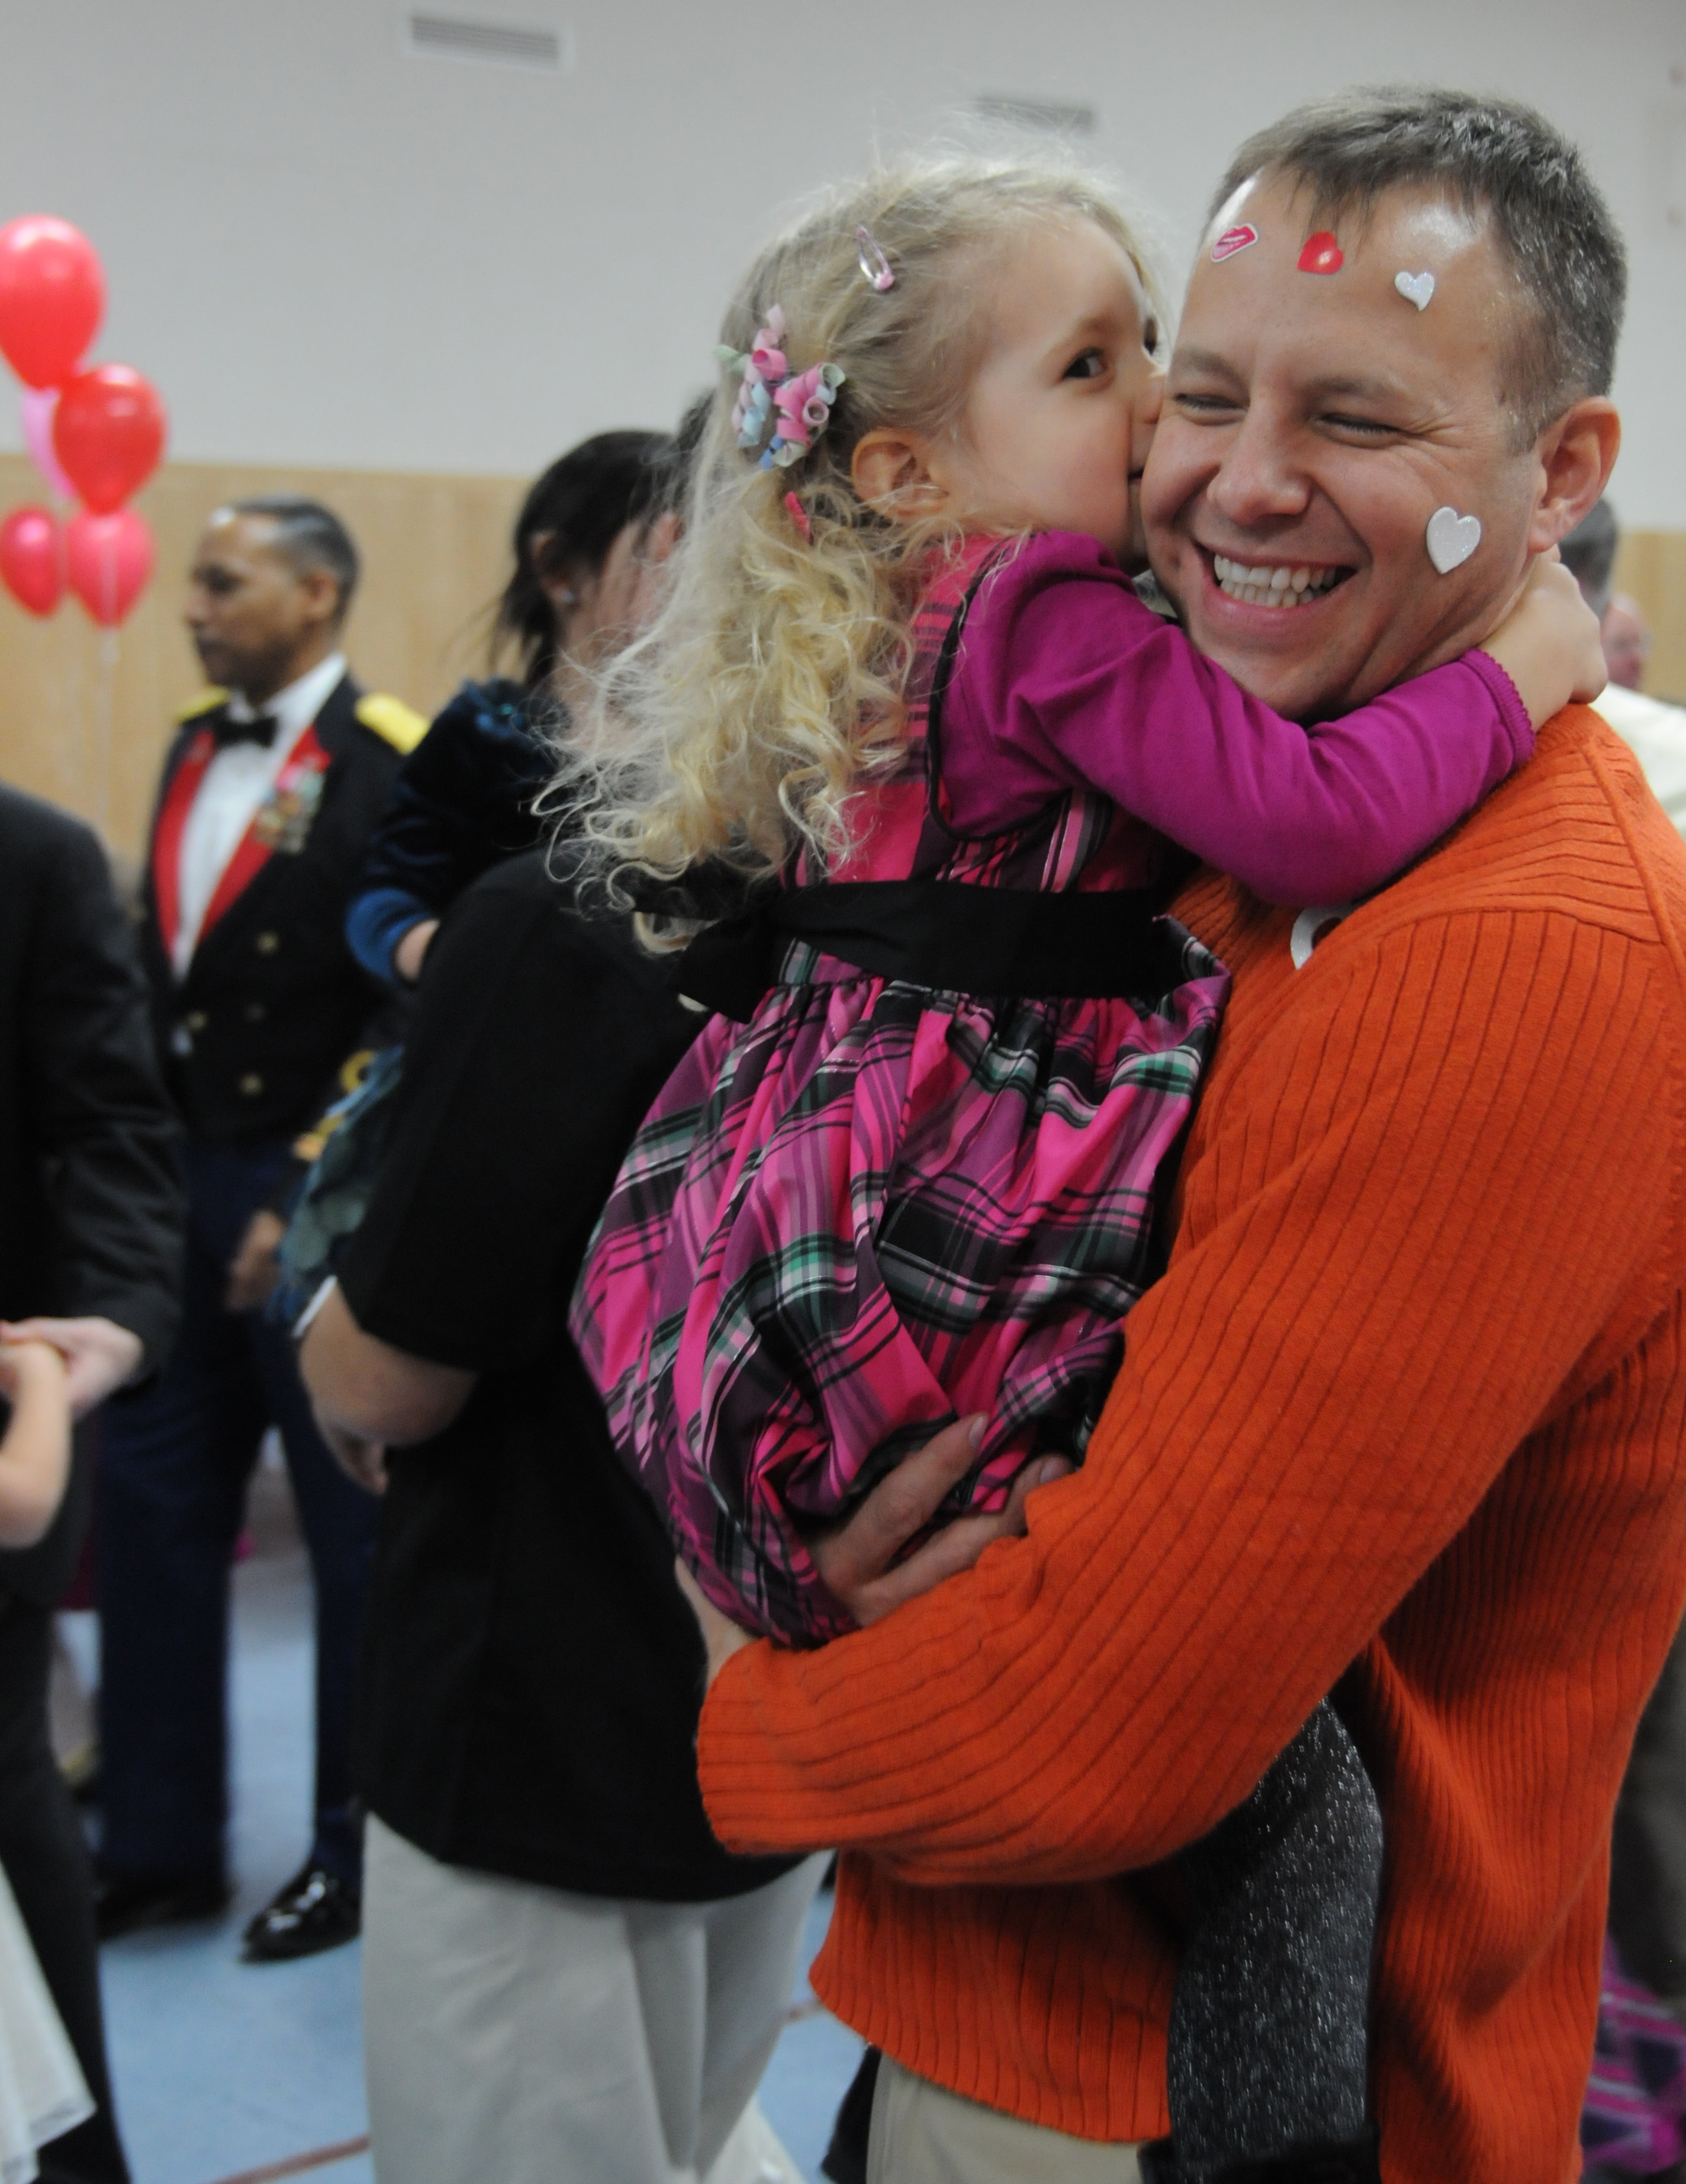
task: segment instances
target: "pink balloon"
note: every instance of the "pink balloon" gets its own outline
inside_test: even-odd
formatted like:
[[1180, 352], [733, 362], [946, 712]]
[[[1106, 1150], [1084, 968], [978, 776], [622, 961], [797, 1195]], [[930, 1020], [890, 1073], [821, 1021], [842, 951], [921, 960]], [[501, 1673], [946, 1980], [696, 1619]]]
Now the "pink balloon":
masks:
[[125, 618], [148, 582], [153, 566], [153, 545], [148, 526], [136, 512], [126, 506], [109, 514], [78, 513], [65, 529], [67, 573], [70, 586], [97, 624], [114, 628]]
[[0, 582], [30, 613], [42, 618], [51, 615], [58, 605], [65, 584], [63, 549], [58, 521], [47, 510], [25, 506], [13, 511], [0, 524]]
[[58, 460], [53, 437], [53, 422], [58, 400], [58, 388], [23, 388], [20, 404], [23, 434], [27, 451], [42, 476], [56, 496], [67, 501], [75, 499], [75, 490]]

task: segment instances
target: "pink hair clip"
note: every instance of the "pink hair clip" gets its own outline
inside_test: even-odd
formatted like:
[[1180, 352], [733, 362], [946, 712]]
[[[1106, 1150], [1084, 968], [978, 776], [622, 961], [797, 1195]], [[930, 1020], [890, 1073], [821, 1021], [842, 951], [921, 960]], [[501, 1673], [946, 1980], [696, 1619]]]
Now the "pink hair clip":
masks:
[[784, 494], [783, 504], [805, 543], [812, 545], [812, 526], [810, 518], [796, 493], [793, 490]]
[[875, 291], [885, 293], [895, 285], [895, 276], [883, 248], [865, 225], [857, 226], [855, 232], [859, 263], [863, 275]]

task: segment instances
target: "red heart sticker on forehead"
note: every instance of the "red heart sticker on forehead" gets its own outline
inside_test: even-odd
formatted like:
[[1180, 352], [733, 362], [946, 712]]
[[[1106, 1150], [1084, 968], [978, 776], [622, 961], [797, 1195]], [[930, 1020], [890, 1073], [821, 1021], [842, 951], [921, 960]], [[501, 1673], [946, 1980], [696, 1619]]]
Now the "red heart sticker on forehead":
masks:
[[1213, 262], [1221, 263], [1256, 242], [1259, 239], [1257, 230], [1249, 224], [1244, 223], [1227, 229], [1213, 243], [1210, 255]]
[[1298, 270], [1306, 273], [1328, 275], [1338, 271], [1344, 265], [1344, 254], [1336, 237], [1327, 231], [1319, 231], [1308, 238], [1297, 261]]

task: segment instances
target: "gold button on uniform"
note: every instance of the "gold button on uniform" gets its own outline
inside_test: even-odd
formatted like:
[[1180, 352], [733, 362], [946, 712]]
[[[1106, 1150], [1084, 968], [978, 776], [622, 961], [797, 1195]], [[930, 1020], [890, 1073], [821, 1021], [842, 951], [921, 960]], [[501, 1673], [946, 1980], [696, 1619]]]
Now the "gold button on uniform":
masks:
[[242, 1076], [239, 1081], [238, 1088], [242, 1095], [248, 1097], [255, 1097], [260, 1095], [264, 1089], [264, 1078], [257, 1072], [249, 1072]]
[[255, 944], [258, 953], [264, 955], [273, 955], [278, 951], [280, 944], [280, 937], [275, 931], [265, 931], [257, 934]]
[[188, 1012], [185, 1019], [186, 1025], [190, 1033], [197, 1034], [204, 1028], [208, 1022], [208, 1016], [203, 1010]]

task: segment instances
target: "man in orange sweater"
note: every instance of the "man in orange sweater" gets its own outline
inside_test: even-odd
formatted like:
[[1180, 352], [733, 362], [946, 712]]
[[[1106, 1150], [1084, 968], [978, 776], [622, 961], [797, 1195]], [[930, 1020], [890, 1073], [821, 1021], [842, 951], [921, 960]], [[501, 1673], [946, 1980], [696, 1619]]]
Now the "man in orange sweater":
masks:
[[[843, 1847], [837, 1913], [815, 1983], [833, 2009], [883, 2050], [871, 2151], [876, 2178], [1133, 2178], [1138, 2146], [1165, 2131], [1165, 2032], [1179, 1942], [1176, 1898], [1153, 1869], [1236, 1806], [1332, 1687], [1378, 1786], [1388, 1840], [1372, 2048], [1385, 2184], [1563, 2184], [1577, 2173], [1576, 2124], [1596, 2018], [1610, 1814], [1633, 1727], [1686, 1594], [1686, 860], [1631, 760], [1590, 713], [1572, 708], [1543, 732], [1537, 760], [1412, 872], [1357, 909], [1271, 911], [1214, 873], [1190, 884], [1178, 912], [1235, 973], [1221, 1050], [1187, 1150], [1171, 1268], [1129, 1319], [1126, 1361], [1082, 1471], [1030, 1496], [1027, 1535], [886, 1617], [918, 1578], [856, 1586], [862, 1632], [810, 1655], [738, 1642], [716, 1624], [699, 1762], [712, 1825], [738, 1851]], [[1197, 644], [1279, 708], [1304, 717], [1338, 711], [1463, 650], [1604, 488], [1618, 439], [1607, 390], [1622, 300], [1622, 247], [1572, 149], [1526, 110], [1435, 93], [1354, 97], [1291, 116], [1238, 155], [1193, 279], [1143, 500], [1155, 565]], [[1260, 604], [1258, 571], [1310, 566], [1342, 579], [1314, 605]]]

